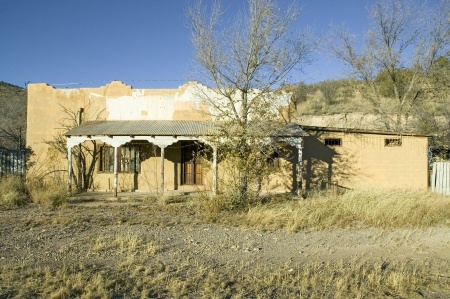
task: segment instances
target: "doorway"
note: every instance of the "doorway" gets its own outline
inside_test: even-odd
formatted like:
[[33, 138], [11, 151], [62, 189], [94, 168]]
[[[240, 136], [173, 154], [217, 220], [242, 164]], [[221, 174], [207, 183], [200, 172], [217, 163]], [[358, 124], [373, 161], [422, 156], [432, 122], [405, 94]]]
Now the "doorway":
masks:
[[200, 155], [203, 148], [200, 144], [193, 142], [182, 142], [181, 158], [182, 162], [181, 167], [182, 169], [181, 174], [181, 183], [184, 185], [203, 185], [203, 169]]

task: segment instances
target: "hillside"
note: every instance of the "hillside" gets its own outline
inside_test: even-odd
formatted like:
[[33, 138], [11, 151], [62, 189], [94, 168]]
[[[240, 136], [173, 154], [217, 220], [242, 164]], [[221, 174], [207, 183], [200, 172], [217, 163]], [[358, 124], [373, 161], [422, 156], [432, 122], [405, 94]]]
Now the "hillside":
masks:
[[[398, 97], [391, 95], [388, 82], [376, 82], [377, 93], [371, 90], [360, 81], [350, 79], [330, 80], [311, 84], [299, 83], [298, 85], [285, 87], [286, 91], [293, 92], [293, 103], [295, 107], [295, 121], [302, 125], [332, 127], [373, 130], [384, 130], [402, 132], [412, 132], [428, 134], [433, 137], [429, 140], [431, 146], [442, 159], [450, 159], [450, 99], [447, 93], [450, 81], [447, 75], [438, 78], [442, 81], [436, 83], [436, 79], [431, 78], [428, 84], [423, 86], [416, 94], [415, 102], [411, 104], [400, 104]], [[373, 99], [368, 101], [367, 96]]]
[[0, 107], [3, 107], [0, 111], [0, 149], [22, 149], [25, 147], [26, 125], [27, 97], [27, 93], [26, 89], [0, 81]]

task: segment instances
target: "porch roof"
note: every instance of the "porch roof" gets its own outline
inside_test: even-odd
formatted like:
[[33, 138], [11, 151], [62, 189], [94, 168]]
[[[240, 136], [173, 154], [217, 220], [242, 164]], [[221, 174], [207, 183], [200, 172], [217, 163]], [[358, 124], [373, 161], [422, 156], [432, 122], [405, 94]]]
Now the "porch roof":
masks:
[[63, 135], [68, 136], [78, 136], [89, 135], [96, 136], [100, 135], [127, 136], [151, 136], [155, 135], [162, 136], [195, 136], [210, 135], [214, 128], [211, 122], [201, 121], [168, 120], [136, 120], [134, 121], [129, 120], [125, 121], [100, 121], [86, 122], [70, 130]]
[[[75, 136], [207, 136], [212, 134], [219, 128], [211, 121], [199, 121], [177, 120], [126, 120], [124, 121], [100, 121], [86, 122], [68, 131], [64, 135], [68, 137]], [[284, 127], [272, 132], [272, 136], [283, 137], [302, 137], [308, 135], [301, 127], [294, 123], [287, 123]], [[264, 131], [264, 126], [269, 126], [271, 125], [266, 123], [261, 128], [261, 125], [257, 126], [259, 133]]]

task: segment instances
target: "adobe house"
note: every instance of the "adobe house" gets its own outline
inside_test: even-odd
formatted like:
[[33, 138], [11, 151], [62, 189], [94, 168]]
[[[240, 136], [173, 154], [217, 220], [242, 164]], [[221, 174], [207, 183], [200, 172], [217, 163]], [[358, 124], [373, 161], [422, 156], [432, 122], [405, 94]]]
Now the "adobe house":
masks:
[[[82, 144], [98, 151], [98, 158], [93, 171], [91, 189], [115, 192], [128, 190], [157, 191], [177, 190], [186, 192], [198, 190], [220, 191], [220, 180], [224, 178], [224, 164], [216, 158], [221, 145], [209, 142], [207, 137], [214, 129], [214, 110], [197, 94], [213, 92], [207, 87], [192, 81], [176, 89], [135, 89], [118, 81], [114, 81], [109, 84], [96, 88], [57, 89], [46, 84], [28, 84], [27, 145], [34, 151], [33, 164], [27, 175], [59, 174], [71, 187], [73, 175], [77, 170], [71, 167], [72, 154]], [[428, 136], [416, 134], [397, 134], [390, 132], [351, 130], [321, 127], [305, 127], [290, 123], [276, 136], [272, 136], [272, 142], [284, 142], [290, 155], [277, 158], [277, 170], [263, 186], [263, 190], [271, 192], [299, 192], [301, 188], [318, 188], [325, 187], [335, 182], [345, 188], [380, 187], [426, 189], [428, 185]], [[68, 152], [63, 155], [48, 144], [59, 138], [65, 139]], [[289, 104], [290, 94], [276, 94], [279, 110]], [[206, 159], [198, 159], [196, 153], [206, 146], [210, 153]], [[77, 123], [75, 127], [67, 125]]]
[[398, 134], [394, 132], [341, 128], [306, 126], [300, 126], [310, 135], [303, 138], [304, 142], [303, 153], [303, 169], [306, 188], [316, 187], [320, 188], [335, 182], [341, 187], [350, 189], [359, 188], [380, 188], [419, 189], [426, 190], [429, 184], [428, 135], [409, 133]]
[[[34, 167], [30, 172], [53, 173], [60, 171], [72, 187], [72, 175], [76, 175], [77, 170], [72, 168], [72, 155], [80, 145], [94, 146], [99, 153], [93, 174], [92, 190], [121, 191], [128, 190], [139, 191], [156, 191], [161, 192], [173, 190], [185, 191], [206, 190], [217, 192], [220, 187], [218, 182], [225, 179], [226, 172], [221, 170], [225, 166], [217, 158], [217, 152], [221, 146], [210, 142], [207, 138], [214, 129], [214, 111], [198, 94], [212, 93], [210, 89], [195, 82], [190, 82], [176, 89], [135, 89], [117, 80], [98, 88], [57, 89], [46, 84], [28, 84], [28, 120], [27, 143], [35, 153], [33, 157]], [[271, 177], [270, 181], [262, 186], [263, 190], [277, 192], [295, 191], [298, 187], [299, 160], [301, 163], [302, 137], [307, 134], [295, 124], [289, 124], [276, 136], [272, 136], [272, 142], [283, 142], [292, 154], [287, 157], [278, 157], [279, 174]], [[66, 159], [48, 144], [62, 136], [66, 138], [67, 150]], [[275, 98], [280, 101], [280, 106], [289, 101], [290, 94], [277, 94]], [[198, 158], [197, 152], [206, 147], [211, 154], [205, 159]], [[65, 123], [68, 119], [81, 125], [68, 129]]]

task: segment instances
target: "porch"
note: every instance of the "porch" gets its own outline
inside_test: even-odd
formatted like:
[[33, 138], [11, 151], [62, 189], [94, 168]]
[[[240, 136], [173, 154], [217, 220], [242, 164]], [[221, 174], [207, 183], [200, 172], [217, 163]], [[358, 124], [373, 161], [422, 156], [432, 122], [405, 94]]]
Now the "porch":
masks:
[[[87, 141], [100, 141], [104, 148], [109, 147], [107, 151], [102, 149], [97, 175], [107, 180], [107, 188], [98, 188], [102, 190], [112, 190], [113, 196], [118, 198], [118, 192], [138, 189], [142, 192], [142, 188], [119, 188], [119, 172], [121, 177], [136, 182], [145, 180], [145, 170], [141, 170], [141, 159], [145, 158], [133, 147], [137, 144], [154, 146], [158, 149], [152, 157], [156, 165], [152, 165], [152, 171], [155, 175], [150, 181], [157, 183], [154, 192], [160, 195], [170, 192], [177, 194], [189, 192], [207, 191], [215, 195], [218, 190], [218, 170], [217, 151], [221, 143], [213, 143], [209, 137], [214, 134], [215, 127], [212, 122], [196, 121], [155, 120], [147, 121], [105, 121], [87, 122], [66, 132], [68, 153], [68, 189], [72, 187], [73, 168], [72, 164], [73, 148]], [[291, 190], [295, 190], [297, 185], [296, 179], [301, 178], [300, 168], [302, 161], [302, 139], [305, 133], [297, 124], [288, 124], [284, 129], [268, 139], [267, 142], [285, 142], [294, 148], [295, 160], [291, 176], [293, 181]], [[194, 149], [194, 144], [202, 144], [210, 148], [208, 159], [209, 167], [208, 185], [206, 185], [202, 165], [195, 160]], [[153, 191], [145, 187], [143, 191]], [[189, 147], [189, 151], [184, 151], [185, 147]], [[135, 183], [134, 186], [143, 185]], [[127, 173], [121, 173], [124, 169]], [[202, 185], [201, 189], [196, 187]]]

